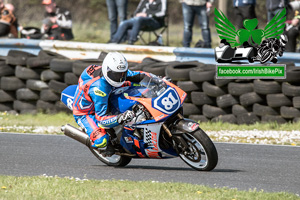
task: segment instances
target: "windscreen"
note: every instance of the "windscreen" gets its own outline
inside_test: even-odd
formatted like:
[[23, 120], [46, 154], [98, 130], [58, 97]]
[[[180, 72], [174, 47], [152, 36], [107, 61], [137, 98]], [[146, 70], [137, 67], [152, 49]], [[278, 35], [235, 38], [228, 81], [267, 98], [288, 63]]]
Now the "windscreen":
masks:
[[[140, 83], [141, 86], [144, 87], [146, 87], [143, 89], [139, 89], [139, 90], [142, 95], [142, 97], [147, 98], [154, 98], [158, 96], [164, 92], [167, 88], [167, 85], [163, 81], [160, 83], [153, 82], [153, 78], [151, 77], [146, 76]], [[144, 89], [146, 88], [146, 90]]]

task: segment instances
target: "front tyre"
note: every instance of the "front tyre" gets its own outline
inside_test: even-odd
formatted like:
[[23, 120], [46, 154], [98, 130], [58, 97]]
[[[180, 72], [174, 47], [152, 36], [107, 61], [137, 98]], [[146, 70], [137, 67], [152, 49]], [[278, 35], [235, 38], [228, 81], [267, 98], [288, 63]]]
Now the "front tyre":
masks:
[[109, 166], [119, 167], [123, 167], [127, 165], [131, 160], [132, 158], [126, 156], [122, 156], [118, 155], [115, 154], [110, 157], [106, 157], [101, 154], [98, 150], [91, 147], [90, 149], [93, 154], [102, 162]]
[[218, 162], [218, 156], [217, 151], [212, 141], [211, 140], [203, 130], [199, 129], [197, 131], [190, 133], [186, 133], [182, 134], [182, 138], [184, 139], [188, 146], [189, 147], [185, 150], [179, 153], [180, 158], [186, 163], [193, 168], [199, 171], [208, 171], [213, 170], [216, 166]]

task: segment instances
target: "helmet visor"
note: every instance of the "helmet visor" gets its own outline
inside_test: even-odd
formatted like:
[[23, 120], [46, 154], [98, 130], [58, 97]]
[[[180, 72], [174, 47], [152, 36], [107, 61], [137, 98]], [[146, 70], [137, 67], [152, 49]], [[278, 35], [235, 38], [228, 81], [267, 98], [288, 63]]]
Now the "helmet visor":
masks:
[[116, 82], [124, 82], [126, 79], [127, 75], [127, 71], [123, 72], [120, 72], [108, 71], [107, 74], [108, 77], [112, 80]]

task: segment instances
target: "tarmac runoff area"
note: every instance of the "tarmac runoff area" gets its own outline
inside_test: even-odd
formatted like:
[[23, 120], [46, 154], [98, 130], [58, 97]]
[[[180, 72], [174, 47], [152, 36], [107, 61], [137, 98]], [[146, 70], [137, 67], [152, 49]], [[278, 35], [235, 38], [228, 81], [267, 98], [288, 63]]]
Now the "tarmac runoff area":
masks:
[[[269, 130], [265, 131], [255, 130], [234, 130], [228, 131], [224, 130], [220, 131], [211, 131], [207, 130], [209, 131], [205, 131], [210, 137], [214, 142], [231, 142], [240, 143], [263, 144], [287, 145], [300, 146], [300, 131], [283, 131]], [[45, 127], [37, 127], [15, 126], [0, 127], [0, 132], [8, 132], [23, 133], [46, 134], [54, 134], [61, 133], [60, 127], [51, 126]]]

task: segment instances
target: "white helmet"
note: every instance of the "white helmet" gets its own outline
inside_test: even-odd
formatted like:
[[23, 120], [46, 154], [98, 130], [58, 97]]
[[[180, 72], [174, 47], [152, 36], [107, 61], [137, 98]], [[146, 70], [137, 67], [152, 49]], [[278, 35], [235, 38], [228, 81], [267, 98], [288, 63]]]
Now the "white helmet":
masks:
[[109, 52], [103, 61], [102, 68], [102, 72], [104, 77], [108, 83], [114, 87], [118, 87], [122, 86], [126, 79], [128, 67], [128, 63], [126, 59], [121, 53], [115, 52]]
[[280, 43], [282, 47], [283, 45], [283, 47], [287, 44], [288, 40], [287, 36], [283, 34], [280, 36]]

